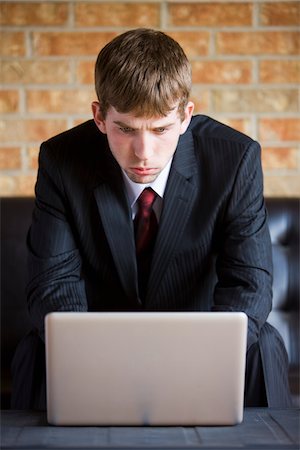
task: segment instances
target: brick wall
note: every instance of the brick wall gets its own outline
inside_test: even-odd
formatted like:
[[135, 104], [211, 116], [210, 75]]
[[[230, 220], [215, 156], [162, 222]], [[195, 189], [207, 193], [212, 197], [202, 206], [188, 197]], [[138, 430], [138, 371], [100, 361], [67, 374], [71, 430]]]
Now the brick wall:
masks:
[[261, 142], [266, 196], [300, 196], [300, 133], [298, 88], [300, 79], [299, 45], [300, 3], [296, 1], [189, 1], [128, 0], [124, 3], [117, 1], [2, 1], [0, 7], [1, 38], [0, 145], [0, 195], [32, 195], [36, 176], [39, 145], [44, 140], [91, 117], [90, 103], [95, 97], [93, 83], [94, 61], [101, 47], [114, 36], [130, 28], [149, 27], [162, 29], [180, 42], [192, 61], [194, 86], [192, 95], [198, 112], [210, 115], [248, 134]]

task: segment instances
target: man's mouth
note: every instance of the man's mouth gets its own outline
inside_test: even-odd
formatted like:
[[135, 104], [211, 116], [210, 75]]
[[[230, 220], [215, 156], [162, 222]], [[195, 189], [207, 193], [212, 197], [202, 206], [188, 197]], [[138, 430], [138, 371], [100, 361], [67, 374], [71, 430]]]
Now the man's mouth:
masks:
[[156, 174], [157, 170], [156, 168], [144, 168], [135, 167], [131, 168], [131, 170], [132, 172], [138, 175], [151, 175]]

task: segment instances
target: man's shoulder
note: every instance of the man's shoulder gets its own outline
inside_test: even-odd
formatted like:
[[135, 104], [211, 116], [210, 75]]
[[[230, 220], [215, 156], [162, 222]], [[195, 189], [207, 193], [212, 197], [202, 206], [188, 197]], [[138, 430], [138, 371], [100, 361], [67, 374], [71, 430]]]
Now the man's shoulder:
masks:
[[215, 119], [205, 115], [194, 115], [189, 128], [194, 135], [200, 138], [212, 140], [226, 141], [238, 144], [249, 145], [254, 142], [252, 138], [241, 132]]
[[99, 165], [107, 153], [99, 150], [105, 149], [107, 145], [106, 136], [99, 131], [99, 130], [92, 119], [75, 127], [58, 134], [43, 142], [40, 149], [39, 158], [39, 163], [44, 165], [56, 167], [59, 166], [61, 170], [70, 171], [70, 168], [83, 170], [84, 169], [94, 168]]

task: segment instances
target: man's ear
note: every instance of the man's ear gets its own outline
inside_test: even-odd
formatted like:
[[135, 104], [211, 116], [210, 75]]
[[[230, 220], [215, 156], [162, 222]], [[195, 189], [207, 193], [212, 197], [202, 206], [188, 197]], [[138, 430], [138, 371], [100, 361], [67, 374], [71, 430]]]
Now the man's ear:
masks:
[[190, 101], [189, 101], [185, 108], [184, 114], [184, 118], [181, 124], [181, 129], [180, 134], [184, 134], [188, 127], [192, 118], [193, 113], [194, 109], [194, 103]]
[[91, 106], [92, 108], [92, 109], [94, 120], [98, 128], [102, 133], [106, 134], [106, 127], [105, 120], [102, 115], [100, 103], [98, 101], [94, 101]]

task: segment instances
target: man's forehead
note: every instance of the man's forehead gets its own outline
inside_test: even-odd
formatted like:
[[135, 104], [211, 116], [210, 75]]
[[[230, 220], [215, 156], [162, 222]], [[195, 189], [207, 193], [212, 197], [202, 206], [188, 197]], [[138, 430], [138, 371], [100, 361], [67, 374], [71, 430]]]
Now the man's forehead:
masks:
[[111, 120], [115, 122], [121, 122], [125, 124], [129, 123], [144, 124], [164, 124], [175, 120], [179, 117], [178, 108], [178, 104], [166, 115], [161, 116], [157, 115], [151, 117], [147, 116], [138, 115], [134, 112], [123, 113], [116, 110], [114, 107], [110, 106], [107, 112], [107, 116], [110, 116]]

